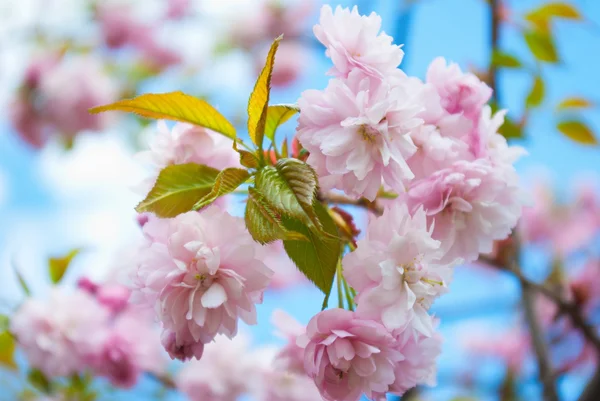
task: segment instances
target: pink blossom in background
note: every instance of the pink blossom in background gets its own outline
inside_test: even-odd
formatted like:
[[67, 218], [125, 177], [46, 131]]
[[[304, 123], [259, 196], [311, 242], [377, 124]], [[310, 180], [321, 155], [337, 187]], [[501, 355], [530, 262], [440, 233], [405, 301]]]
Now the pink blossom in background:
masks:
[[413, 182], [407, 193], [407, 200], [412, 213], [423, 207], [428, 217], [428, 223], [434, 225], [433, 238], [440, 241], [444, 254], [442, 263], [469, 262], [477, 259], [480, 253], [488, 253], [492, 251], [495, 240], [502, 240], [508, 236], [520, 217], [522, 205], [522, 194], [518, 186], [518, 177], [512, 166], [494, 166], [482, 158], [474, 162], [458, 161], [449, 168], [436, 172], [427, 178]]
[[162, 337], [171, 350], [185, 350], [197, 343], [209, 343], [219, 332], [230, 337], [236, 336], [239, 318], [248, 324], [256, 324], [256, 303], [261, 303], [263, 294], [269, 284], [273, 272], [257, 259], [257, 245], [249, 234], [242, 219], [231, 216], [216, 206], [211, 206], [201, 212], [189, 212], [165, 221], [149, 222], [142, 228], [148, 239], [147, 247], [142, 249], [134, 278], [136, 298], [144, 300], [156, 306], [158, 315], [168, 335]]
[[323, 311], [314, 316], [308, 324], [306, 334], [298, 338], [298, 345], [305, 348], [305, 371], [314, 381], [325, 400], [334, 401], [357, 401], [363, 393], [369, 398], [385, 399], [385, 394], [395, 381], [394, 366], [405, 357], [398, 351], [395, 338], [380, 324], [372, 320], [361, 319], [353, 312], [336, 308]]
[[29, 297], [19, 308], [13, 316], [10, 323], [10, 331], [14, 334], [30, 365], [37, 368], [50, 377], [65, 376], [79, 372], [85, 368], [87, 358], [91, 355], [96, 354], [101, 347], [109, 316], [108, 311], [95, 302], [94, 298], [86, 292], [79, 290], [68, 292], [61, 288], [56, 287], [51, 290], [48, 299], [42, 300]]
[[529, 353], [530, 347], [529, 337], [528, 333], [519, 328], [514, 328], [501, 332], [494, 332], [484, 331], [483, 329], [477, 330], [470, 329], [466, 331], [462, 337], [462, 347], [468, 352], [478, 356], [496, 358], [504, 362], [511, 371], [515, 373], [519, 372], [523, 364]]
[[[437, 359], [441, 353], [442, 349], [442, 336], [436, 332], [430, 337], [419, 335], [414, 336], [412, 333], [405, 332], [398, 336], [400, 344], [399, 349], [404, 358], [395, 365], [395, 374], [396, 380], [390, 387], [391, 392], [399, 395], [418, 385], [426, 385], [431, 387], [437, 385]], [[437, 325], [437, 321], [433, 324]]]
[[29, 99], [20, 96], [9, 105], [9, 115], [12, 124], [17, 134], [29, 145], [35, 148], [39, 148], [43, 147], [47, 140], [48, 134], [48, 128], [43, 118], [33, 105]]
[[271, 41], [282, 33], [286, 39], [293, 39], [300, 36], [305, 32], [306, 24], [316, 8], [316, 0], [299, 0], [283, 2], [276, 0], [266, 0], [262, 6], [268, 18], [266, 37], [267, 41]]
[[582, 308], [585, 313], [592, 313], [594, 308], [598, 306], [600, 299], [600, 280], [597, 279], [600, 275], [600, 259], [589, 259], [579, 271], [569, 277], [568, 286], [573, 301]]
[[189, 331], [177, 333], [169, 329], [164, 329], [161, 335], [161, 343], [172, 360], [177, 359], [182, 361], [186, 361], [194, 358], [198, 360], [202, 357], [204, 350], [204, 344], [201, 342], [197, 342]]
[[180, 19], [184, 17], [189, 14], [192, 8], [192, 4], [191, 0], [168, 0], [167, 13], [166, 12], [167, 18], [174, 19]]
[[347, 79], [332, 79], [324, 91], [310, 90], [303, 92], [298, 102], [302, 112], [298, 121], [297, 136], [303, 147], [309, 151], [308, 163], [312, 165], [318, 173], [321, 187], [326, 190], [334, 188], [340, 189], [352, 196], [363, 196], [370, 200], [374, 200], [383, 181], [395, 191], [404, 192], [404, 182], [414, 177], [406, 161], [417, 150], [409, 134], [423, 123], [417, 116], [421, 106], [414, 103], [403, 85], [391, 85], [387, 82], [365, 76], [360, 70], [353, 70]]
[[263, 246], [258, 249], [258, 254], [257, 258], [263, 262], [266, 266], [272, 270], [274, 274], [271, 280], [270, 287], [275, 290], [282, 290], [290, 287], [296, 285], [309, 283], [308, 279], [302, 274], [287, 255], [281, 241], [277, 241]]
[[441, 99], [441, 105], [448, 114], [459, 114], [463, 115], [467, 118], [477, 120], [484, 105], [488, 102], [492, 95], [492, 89], [473, 74], [469, 73], [463, 73], [458, 65], [453, 63], [448, 65], [444, 58], [438, 56], [430, 65], [427, 72], [426, 82], [432, 84], [436, 89]]
[[348, 282], [358, 293], [355, 299], [358, 305], [356, 315], [381, 321], [388, 330], [414, 331], [430, 337], [433, 332], [433, 321], [428, 311], [435, 298], [447, 291], [447, 285], [451, 279], [452, 271], [449, 267], [440, 264], [440, 242], [431, 238], [432, 225], [428, 226], [425, 212], [420, 208], [411, 216], [406, 205], [398, 202], [385, 210], [382, 216], [371, 220], [368, 226], [366, 237], [358, 241], [357, 249], [345, 255], [343, 261], [344, 276]]
[[117, 83], [106, 73], [100, 60], [92, 56], [72, 56], [63, 58], [60, 64], [50, 70], [40, 78], [39, 96], [43, 103], [42, 108], [44, 115], [60, 134], [69, 137], [85, 130], [98, 131], [105, 128], [110, 119], [106, 114], [89, 114], [88, 109], [96, 106], [110, 103], [116, 100], [119, 94]]
[[191, 401], [236, 401], [239, 396], [247, 393], [259, 378], [256, 373], [256, 363], [248, 350], [249, 342], [248, 338], [241, 334], [232, 339], [221, 335], [216, 337], [213, 342], [206, 344], [203, 359], [187, 362], [179, 371], [176, 378], [177, 388], [183, 392]]
[[304, 369], [304, 349], [297, 344], [297, 338], [305, 333], [306, 328], [285, 312], [278, 309], [273, 312], [271, 320], [277, 331], [277, 335], [287, 340], [287, 344], [278, 351], [276, 358], [277, 365], [286, 371], [297, 374], [305, 374]]
[[127, 307], [129, 298], [131, 294], [131, 290], [126, 286], [118, 284], [108, 284], [100, 286], [97, 290], [96, 296], [99, 303], [110, 310], [113, 314], [117, 314], [124, 310]]
[[263, 401], [322, 401], [323, 399], [313, 380], [304, 374], [296, 374], [281, 370], [273, 369], [264, 373], [264, 377], [266, 392], [260, 399]]
[[320, 23], [314, 26], [313, 31], [316, 37], [326, 48], [326, 55], [331, 58], [334, 66], [329, 72], [332, 76], [347, 77], [355, 68], [365, 73], [377, 77], [382, 77], [396, 69], [402, 61], [404, 53], [400, 47], [392, 44], [393, 38], [380, 31], [381, 27], [381, 17], [373, 12], [370, 16], [360, 15], [356, 6], [351, 10], [337, 6], [334, 13], [330, 5], [325, 5], [321, 8]]
[[523, 241], [533, 243], [537, 243], [548, 240], [552, 235], [554, 224], [553, 207], [554, 209], [554, 198], [551, 190], [545, 183], [535, 182], [531, 187], [532, 204], [524, 207], [522, 212], [522, 216], [519, 222], [519, 232]]
[[[311, 62], [312, 51], [300, 42], [285, 40], [280, 43], [278, 48], [272, 73], [271, 84], [275, 87], [283, 87], [289, 85], [295, 81]], [[255, 58], [257, 76], [264, 66], [266, 50], [265, 54]]]

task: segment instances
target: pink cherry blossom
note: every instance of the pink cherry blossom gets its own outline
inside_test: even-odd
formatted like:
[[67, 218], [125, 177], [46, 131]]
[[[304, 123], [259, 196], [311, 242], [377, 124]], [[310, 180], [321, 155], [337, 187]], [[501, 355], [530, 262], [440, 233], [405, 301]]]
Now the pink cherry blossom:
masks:
[[105, 114], [89, 114], [88, 109], [93, 107], [110, 103], [116, 100], [118, 96], [118, 88], [116, 82], [105, 72], [100, 60], [92, 56], [75, 56], [64, 59], [40, 78], [39, 95], [43, 102], [42, 110], [47, 121], [55, 126], [57, 131], [66, 137], [73, 136], [84, 130], [98, 131], [103, 129], [111, 119]]
[[113, 314], [117, 314], [122, 311], [127, 307], [129, 298], [132, 291], [126, 286], [114, 283], [109, 283], [98, 287], [96, 294], [97, 299], [99, 303], [109, 309]]
[[287, 255], [281, 241], [277, 241], [263, 246], [258, 249], [257, 258], [261, 261], [274, 272], [269, 288], [276, 290], [282, 290], [298, 284], [305, 284], [309, 283], [308, 279], [302, 274]]
[[[396, 395], [402, 395], [408, 390], [418, 385], [435, 386], [437, 382], [436, 378], [437, 374], [437, 359], [442, 350], [442, 338], [440, 334], [436, 332], [430, 337], [419, 335], [415, 336], [407, 331], [399, 335], [398, 339], [400, 343], [399, 349], [405, 358], [395, 364], [395, 375], [396, 379], [394, 383], [390, 388], [390, 392]], [[437, 325], [437, 321], [433, 324]]]
[[337, 6], [334, 14], [329, 4], [321, 7], [320, 24], [314, 26], [313, 30], [316, 37], [326, 48], [326, 55], [331, 58], [334, 66], [330, 71], [331, 76], [347, 77], [353, 70], [358, 69], [371, 76], [382, 77], [396, 69], [401, 62], [404, 54], [400, 46], [392, 44], [393, 38], [380, 31], [381, 27], [381, 17], [373, 12], [368, 16], [360, 15], [356, 6], [351, 10]]
[[[275, 60], [271, 80], [271, 84], [275, 87], [283, 87], [292, 84], [300, 75], [310, 63], [312, 54], [308, 48], [299, 42], [293, 41], [282, 41], [279, 46]], [[266, 52], [260, 57], [255, 58], [255, 68], [258, 74], [263, 69]]]
[[344, 275], [348, 282], [358, 293], [355, 299], [358, 305], [357, 315], [381, 321], [388, 330], [405, 330], [418, 332], [430, 337], [433, 332], [433, 322], [428, 310], [435, 298], [446, 291], [452, 272], [448, 266], [440, 265], [440, 243], [431, 237], [433, 226], [429, 229], [423, 209], [419, 209], [411, 216], [406, 205], [398, 202], [385, 210], [382, 216], [371, 220], [368, 226], [366, 237], [358, 241], [357, 249], [353, 252], [346, 254], [343, 260]]
[[256, 377], [255, 371], [256, 365], [248, 349], [249, 339], [243, 335], [238, 335], [232, 340], [222, 335], [216, 337], [214, 342], [207, 344], [202, 359], [186, 363], [178, 373], [176, 380], [177, 388], [183, 392], [191, 401], [237, 401], [238, 397], [248, 392], [255, 383]]
[[79, 290], [68, 292], [61, 288], [56, 287], [51, 290], [48, 299], [44, 300], [33, 298], [28, 298], [15, 313], [11, 320], [10, 330], [16, 337], [30, 365], [40, 370], [50, 377], [65, 376], [79, 372], [85, 368], [86, 359], [89, 355], [97, 353], [101, 346], [109, 316], [108, 312], [96, 302], [92, 296], [83, 291]]
[[555, 222], [553, 217], [554, 199], [553, 193], [546, 183], [537, 181], [530, 186], [532, 199], [531, 204], [523, 208], [522, 216], [519, 222], [519, 230], [520, 236], [523, 241], [537, 243], [547, 241], [552, 235]]
[[163, 341], [172, 356], [183, 356], [179, 352], [187, 350], [197, 355], [200, 351], [193, 348], [196, 343], [209, 343], [218, 332], [231, 337], [236, 336], [239, 318], [248, 324], [256, 324], [256, 313], [255, 304], [262, 302], [263, 293], [269, 284], [273, 272], [257, 259], [257, 245], [246, 229], [243, 220], [229, 215], [216, 206], [211, 206], [201, 212], [189, 212], [172, 219], [145, 223], [143, 230], [148, 240], [147, 246], [141, 252], [134, 280], [136, 296], [154, 304], [165, 330]]
[[470, 73], [463, 73], [458, 65], [453, 63], [447, 65], [445, 58], [437, 57], [430, 65], [427, 72], [426, 82], [433, 84], [441, 98], [441, 103], [445, 111], [450, 114], [461, 114], [470, 119], [477, 119], [482, 108], [492, 96], [492, 89], [474, 75]]
[[412, 213], [423, 207], [428, 217], [428, 223], [434, 225], [433, 238], [440, 241], [444, 254], [441, 260], [444, 264], [460, 261], [470, 262], [477, 259], [480, 253], [488, 253], [492, 251], [494, 241], [505, 239], [514, 227], [521, 213], [522, 201], [522, 194], [518, 186], [518, 178], [512, 166], [494, 166], [482, 158], [473, 162], [461, 161], [456, 162], [450, 167], [439, 171], [424, 179], [413, 182], [407, 193], [407, 200]]
[[322, 401], [324, 397], [321, 397], [320, 393], [313, 380], [304, 374], [295, 374], [288, 371], [275, 369], [271, 369], [264, 373], [264, 378], [266, 390], [264, 395], [259, 398], [264, 401]]
[[496, 358], [507, 364], [508, 367], [515, 373], [519, 372], [529, 352], [530, 344], [528, 333], [519, 328], [515, 328], [499, 332], [481, 329], [468, 328], [461, 337], [463, 347], [471, 353], [479, 356]]
[[314, 316], [308, 324], [306, 334], [298, 338], [298, 345], [305, 348], [305, 371], [315, 382], [324, 399], [330, 401], [357, 401], [363, 393], [369, 398], [385, 399], [385, 394], [395, 380], [394, 366], [404, 357], [398, 350], [395, 338], [380, 324], [372, 320], [358, 318], [354, 312], [336, 308], [323, 311]]
[[273, 312], [271, 320], [274, 325], [277, 329], [277, 335], [287, 340], [287, 344], [279, 350], [276, 357], [278, 366], [282, 367], [286, 371], [298, 374], [305, 374], [304, 369], [304, 349], [297, 344], [297, 338], [305, 333], [306, 328], [285, 312], [278, 309]]
[[361, 71], [353, 70], [347, 79], [332, 79], [325, 91], [309, 90], [304, 92], [298, 102], [301, 109], [297, 134], [302, 146], [311, 152], [307, 162], [314, 167], [319, 175], [321, 187], [326, 190], [334, 188], [341, 189], [353, 196], [363, 196], [370, 200], [374, 200], [382, 182], [398, 192], [404, 192], [404, 182], [415, 177], [405, 161], [417, 150], [409, 134], [423, 123], [417, 116], [421, 106], [413, 101], [402, 84], [391, 85], [387, 82], [365, 76]]

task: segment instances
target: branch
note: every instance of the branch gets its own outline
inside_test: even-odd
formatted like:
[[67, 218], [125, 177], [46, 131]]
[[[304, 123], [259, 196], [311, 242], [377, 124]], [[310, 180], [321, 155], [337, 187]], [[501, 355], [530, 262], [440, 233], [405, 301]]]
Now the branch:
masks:
[[[490, 35], [491, 41], [490, 45], [492, 53], [496, 49], [498, 49], [500, 28], [501, 16], [500, 17], [501, 0], [490, 0], [491, 26], [491, 33]], [[490, 62], [489, 71], [489, 86], [493, 89], [492, 98], [498, 106], [500, 103], [497, 81], [497, 69], [495, 65]]]
[[572, 322], [573, 326], [580, 330], [586, 339], [593, 344], [600, 354], [600, 339], [594, 327], [588, 323], [581, 313], [578, 306], [574, 303], [566, 300], [554, 291], [546, 286], [532, 281], [525, 277], [520, 270], [514, 269], [508, 269], [503, 266], [498, 265], [495, 260], [481, 254], [479, 261], [484, 262], [485, 264], [503, 271], [508, 271], [512, 273], [518, 278], [522, 285], [525, 285], [554, 302], [560, 312], [568, 316]]
[[165, 375], [159, 375], [151, 372], [147, 372], [148, 377], [152, 378], [153, 379], [164, 386], [166, 388], [170, 389], [174, 389], [176, 388], [176, 384], [174, 380], [169, 376]]
[[351, 205], [364, 208], [370, 211], [379, 216], [383, 214], [383, 207], [377, 203], [377, 201], [372, 202], [364, 198], [355, 199], [344, 195], [330, 192], [331, 193], [320, 194], [319, 199], [325, 202], [341, 205]]

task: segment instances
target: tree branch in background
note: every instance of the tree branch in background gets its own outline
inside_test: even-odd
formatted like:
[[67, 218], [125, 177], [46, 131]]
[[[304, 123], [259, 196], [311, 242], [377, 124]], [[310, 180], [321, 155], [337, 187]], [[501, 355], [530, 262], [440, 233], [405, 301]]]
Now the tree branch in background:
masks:
[[319, 198], [323, 201], [329, 203], [340, 205], [351, 205], [364, 208], [371, 211], [378, 216], [383, 215], [383, 207], [377, 203], [377, 201], [372, 202], [364, 198], [354, 199], [345, 195], [336, 193], [330, 193], [320, 194]]
[[[491, 16], [490, 21], [491, 28], [490, 37], [491, 42], [490, 55], [494, 50], [498, 49], [501, 17], [501, 0], [490, 0], [490, 12]], [[500, 103], [500, 97], [498, 92], [497, 77], [497, 68], [494, 63], [490, 62], [488, 73], [488, 81], [489, 85], [493, 90], [492, 98], [498, 106]]]

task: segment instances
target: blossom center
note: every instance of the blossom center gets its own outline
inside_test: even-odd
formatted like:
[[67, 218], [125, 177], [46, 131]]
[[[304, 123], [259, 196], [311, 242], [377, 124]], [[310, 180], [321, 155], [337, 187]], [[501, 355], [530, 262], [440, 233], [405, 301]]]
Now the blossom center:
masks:
[[363, 139], [371, 144], [375, 143], [377, 136], [381, 133], [377, 129], [371, 126], [366, 124], [363, 124], [358, 127], [358, 132], [362, 137]]

